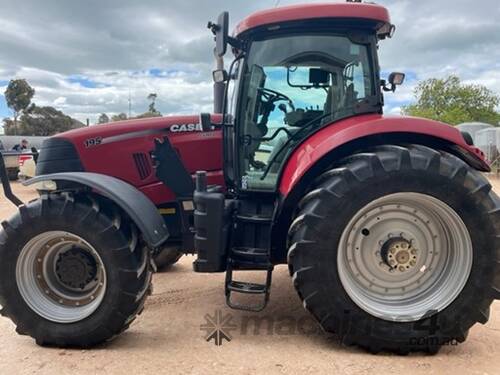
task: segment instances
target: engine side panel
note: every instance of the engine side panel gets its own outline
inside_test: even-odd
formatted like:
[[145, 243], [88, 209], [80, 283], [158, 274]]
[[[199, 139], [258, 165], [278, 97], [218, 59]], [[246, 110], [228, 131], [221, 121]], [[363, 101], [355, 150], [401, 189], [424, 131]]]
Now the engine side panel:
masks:
[[[198, 116], [177, 116], [134, 120], [94, 126], [70, 131], [49, 139], [49, 142], [72, 144], [80, 163], [80, 168], [76, 169], [68, 163], [52, 161], [51, 168], [37, 168], [37, 174], [76, 171], [92, 172], [114, 177], [125, 181], [139, 189], [157, 205], [175, 200], [175, 196], [172, 191], [161, 183], [155, 175], [154, 164], [150, 153], [154, 148], [154, 139], [168, 137], [173, 147], [179, 155], [185, 167], [190, 174], [194, 174], [198, 170], [207, 170], [211, 177], [208, 183], [213, 184], [223, 183], [222, 169], [222, 135], [220, 130], [202, 131]], [[47, 147], [42, 149], [41, 158], [45, 157], [50, 165], [50, 159], [59, 158], [48, 142]], [[72, 153], [71, 160], [76, 159]]]

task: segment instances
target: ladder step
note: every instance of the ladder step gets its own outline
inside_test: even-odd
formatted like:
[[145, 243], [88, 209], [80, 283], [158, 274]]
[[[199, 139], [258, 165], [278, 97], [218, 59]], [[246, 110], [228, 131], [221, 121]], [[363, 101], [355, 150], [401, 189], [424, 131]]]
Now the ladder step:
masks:
[[244, 222], [259, 224], [267, 224], [272, 222], [272, 217], [267, 216], [251, 215], [236, 215], [236, 217], [237, 221]]
[[268, 253], [266, 249], [240, 247], [236, 247], [231, 249], [230, 257], [230, 261], [234, 270], [267, 270], [272, 266], [269, 261]]
[[[226, 275], [225, 288], [226, 302], [229, 307], [240, 310], [257, 312], [263, 310], [267, 305], [269, 299], [273, 267], [272, 265], [265, 269], [266, 273], [266, 279], [265, 284], [237, 281], [233, 280], [233, 268], [230, 262]], [[236, 303], [231, 298], [232, 293], [238, 293], [256, 295], [262, 295], [260, 301], [256, 301], [257, 303], [251, 305]]]
[[227, 287], [229, 291], [247, 294], [264, 294], [268, 291], [266, 285], [262, 284], [253, 283], [236, 281], [230, 281]]
[[232, 257], [236, 258], [237, 257], [244, 258], [250, 260], [259, 260], [255, 258], [259, 258], [266, 259], [268, 258], [268, 253], [266, 249], [257, 248], [239, 247], [235, 247], [231, 249], [231, 253]]

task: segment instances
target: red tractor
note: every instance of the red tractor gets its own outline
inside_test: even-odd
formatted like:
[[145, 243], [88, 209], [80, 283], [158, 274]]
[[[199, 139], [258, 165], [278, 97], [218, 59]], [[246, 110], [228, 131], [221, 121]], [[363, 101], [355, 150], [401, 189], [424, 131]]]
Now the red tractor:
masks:
[[[16, 215], [4, 223], [0, 238], [0, 299], [2, 314], [12, 319], [19, 333], [33, 336], [38, 344], [88, 347], [112, 338], [126, 329], [143, 307], [150, 285], [154, 262], [149, 261], [166, 251], [168, 263], [173, 263], [181, 252], [196, 250], [197, 258], [193, 265], [196, 272], [226, 272], [225, 293], [229, 307], [259, 312], [269, 300], [273, 266], [287, 263], [300, 299], [325, 331], [336, 333], [343, 343], [359, 345], [373, 352], [384, 350], [405, 354], [411, 351], [436, 352], [440, 346], [453, 341], [463, 342], [475, 322], [486, 323], [492, 301], [500, 297], [499, 215], [500, 201], [481, 172], [490, 170], [480, 150], [473, 146], [470, 137], [445, 124], [417, 118], [383, 117], [383, 91], [392, 91], [403, 82], [404, 74], [396, 73], [381, 81], [377, 52], [378, 43], [395, 32], [385, 7], [351, 1], [346, 3], [314, 4], [278, 8], [250, 15], [229, 36], [227, 12], [209, 26], [216, 39], [215, 102], [222, 115], [174, 118], [133, 121], [72, 131], [47, 140], [38, 160], [38, 175], [27, 184], [36, 184], [41, 197], [24, 205], [12, 195], [7, 180], [3, 178], [5, 194], [20, 207]], [[265, 281], [260, 284], [234, 280], [235, 273], [248, 270], [262, 270]], [[222, 69], [228, 45], [233, 53], [228, 71]], [[252, 300], [235, 300], [235, 293], [249, 294]]]

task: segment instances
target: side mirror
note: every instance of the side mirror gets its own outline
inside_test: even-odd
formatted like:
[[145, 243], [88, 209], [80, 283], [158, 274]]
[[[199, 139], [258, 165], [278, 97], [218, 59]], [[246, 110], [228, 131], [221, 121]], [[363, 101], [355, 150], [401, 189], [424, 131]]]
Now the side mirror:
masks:
[[398, 86], [403, 84], [405, 79], [405, 75], [404, 73], [394, 72], [390, 74], [388, 78], [388, 81], [391, 85]]
[[403, 73], [397, 72], [393, 72], [389, 75], [387, 83], [385, 80], [381, 80], [382, 84], [383, 90], [387, 92], [390, 91], [394, 92], [396, 91], [396, 87], [401, 85], [403, 84], [405, 79], [405, 74]]
[[209, 22], [207, 27], [210, 29], [215, 36], [216, 46], [215, 51], [216, 49], [216, 54], [220, 57], [224, 56], [227, 50], [228, 41], [229, 33], [229, 12], [224, 12], [219, 15], [218, 20], [216, 24]]
[[227, 81], [228, 79], [228, 74], [226, 70], [222, 69], [223, 70], [217, 70], [213, 71], [213, 81], [216, 83], [223, 83]]
[[203, 131], [211, 131], [213, 128], [211, 120], [211, 115], [208, 113], [202, 113], [200, 114], [200, 118], [199, 120]]

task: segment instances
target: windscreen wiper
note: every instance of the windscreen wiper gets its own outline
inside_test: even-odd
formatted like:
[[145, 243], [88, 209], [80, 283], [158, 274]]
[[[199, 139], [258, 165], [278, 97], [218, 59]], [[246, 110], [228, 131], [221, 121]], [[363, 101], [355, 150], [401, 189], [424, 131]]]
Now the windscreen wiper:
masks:
[[305, 130], [309, 128], [316, 123], [321, 120], [327, 117], [331, 116], [336, 112], [329, 112], [329, 113], [321, 115], [313, 119], [304, 125], [283, 144], [278, 150], [273, 157], [268, 163], [266, 168], [263, 173], [259, 180], [264, 180], [271, 168], [271, 167], [276, 161], [279, 155], [287, 148], [289, 144], [293, 141]]

